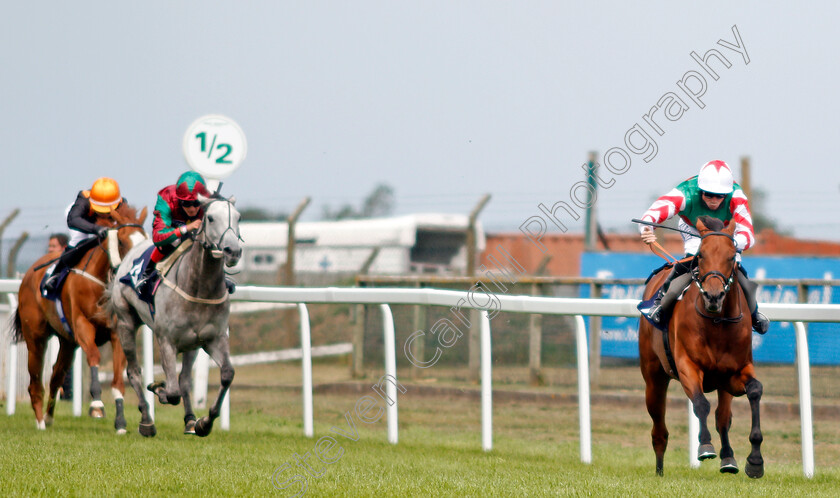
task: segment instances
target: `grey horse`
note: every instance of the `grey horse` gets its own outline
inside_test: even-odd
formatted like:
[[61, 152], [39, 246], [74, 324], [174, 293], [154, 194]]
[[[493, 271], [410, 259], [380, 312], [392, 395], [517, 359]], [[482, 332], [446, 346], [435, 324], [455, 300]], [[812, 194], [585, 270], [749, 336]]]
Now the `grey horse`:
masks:
[[[202, 224], [195, 237], [195, 241], [174, 264], [159, 286], [154, 297], [154, 317], [148, 304], [140, 300], [134, 290], [119, 281], [126, 273], [136, 278], [137, 268], [132, 268], [133, 261], [147, 249], [152, 242], [147, 242], [134, 247], [124, 260], [106, 294], [106, 307], [116, 318], [116, 326], [128, 363], [128, 378], [138, 397], [141, 416], [139, 431], [142, 436], [151, 437], [157, 433], [149, 412], [149, 406], [145, 398], [137, 352], [136, 331], [144, 323], [152, 329], [157, 340], [166, 380], [147, 386], [163, 404], [177, 405], [183, 397], [185, 414], [185, 434], [208, 435], [211, 431], [214, 420], [219, 416], [221, 404], [233, 380], [234, 370], [230, 361], [227, 331], [230, 306], [225, 280], [224, 268], [234, 266], [242, 255], [238, 226], [240, 215], [234, 206], [235, 198], [226, 199], [218, 197], [202, 200], [205, 213]], [[220, 368], [221, 385], [218, 395], [207, 416], [197, 420], [191, 406], [192, 367], [199, 348], [203, 348]], [[176, 374], [176, 357], [179, 352], [183, 354], [181, 374]]]

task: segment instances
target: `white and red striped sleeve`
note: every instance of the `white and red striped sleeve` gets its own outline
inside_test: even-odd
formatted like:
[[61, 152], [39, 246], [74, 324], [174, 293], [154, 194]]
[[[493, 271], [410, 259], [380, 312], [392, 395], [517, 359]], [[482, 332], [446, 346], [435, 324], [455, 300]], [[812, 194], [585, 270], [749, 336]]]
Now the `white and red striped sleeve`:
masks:
[[755, 245], [755, 238], [753, 224], [747, 197], [741, 189], [736, 189], [733, 193], [729, 207], [732, 215], [732, 219], [736, 224], [734, 235], [735, 242], [738, 249], [743, 251]]
[[[644, 214], [641, 218], [643, 221], [647, 221], [659, 224], [671, 218], [684, 209], [686, 205], [686, 198], [681, 190], [674, 188], [666, 194], [658, 198]], [[650, 227], [646, 225], [639, 225], [641, 232]]]

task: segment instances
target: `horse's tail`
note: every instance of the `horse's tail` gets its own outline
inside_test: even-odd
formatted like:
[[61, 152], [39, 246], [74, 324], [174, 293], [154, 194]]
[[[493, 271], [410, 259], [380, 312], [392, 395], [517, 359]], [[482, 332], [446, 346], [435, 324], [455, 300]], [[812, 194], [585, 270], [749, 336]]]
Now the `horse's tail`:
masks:
[[19, 308], [16, 309], [14, 313], [10, 320], [10, 329], [12, 333], [11, 338], [13, 343], [17, 343], [23, 341], [23, 336], [21, 320], [20, 315]]

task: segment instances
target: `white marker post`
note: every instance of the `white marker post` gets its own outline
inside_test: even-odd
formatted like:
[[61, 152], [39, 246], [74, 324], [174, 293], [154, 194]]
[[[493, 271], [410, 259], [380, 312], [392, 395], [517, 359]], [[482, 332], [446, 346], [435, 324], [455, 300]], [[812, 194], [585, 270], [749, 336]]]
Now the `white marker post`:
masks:
[[212, 191], [218, 187], [219, 181], [229, 176], [239, 167], [246, 156], [247, 150], [247, 143], [244, 133], [237, 123], [224, 115], [204, 115], [189, 125], [183, 139], [183, 150], [185, 158], [191, 169], [202, 175], [208, 183], [207, 188]]
[[[217, 190], [221, 180], [231, 175], [241, 164], [247, 153], [247, 143], [245, 135], [240, 126], [234, 120], [222, 115], [213, 114], [200, 117], [190, 124], [183, 138], [183, 150], [186, 161], [192, 170], [202, 175], [207, 183], [207, 187], [211, 192]], [[198, 354], [196, 384], [196, 401], [206, 400], [207, 390], [207, 375], [209, 367], [208, 356], [201, 350]], [[223, 400], [220, 413], [222, 431], [230, 429], [230, 390]]]

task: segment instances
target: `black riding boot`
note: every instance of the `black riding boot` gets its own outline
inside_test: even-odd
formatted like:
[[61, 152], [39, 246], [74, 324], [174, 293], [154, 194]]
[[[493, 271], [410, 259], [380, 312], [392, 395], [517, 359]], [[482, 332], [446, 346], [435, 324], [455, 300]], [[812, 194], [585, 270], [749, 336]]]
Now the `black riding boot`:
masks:
[[757, 284], [749, 280], [748, 276], [740, 263], [738, 267], [737, 277], [740, 285], [744, 293], [751, 313], [752, 327], [758, 334], [765, 334], [769, 328], [769, 319], [758, 311], [756, 298]]
[[655, 323], [660, 325], [664, 312], [671, 308], [690, 281], [689, 267], [687, 264], [677, 263], [671, 270], [656, 297], [652, 306], [646, 315]]
[[151, 291], [151, 286], [157, 276], [156, 262], [150, 260], [139, 279], [137, 283], [137, 290], [140, 295], [149, 295]]
[[49, 278], [45, 281], [44, 286], [44, 290], [49, 294], [54, 294], [58, 291], [57, 287], [60, 275], [67, 267], [65, 262], [64, 253], [57, 261], [55, 265]]

